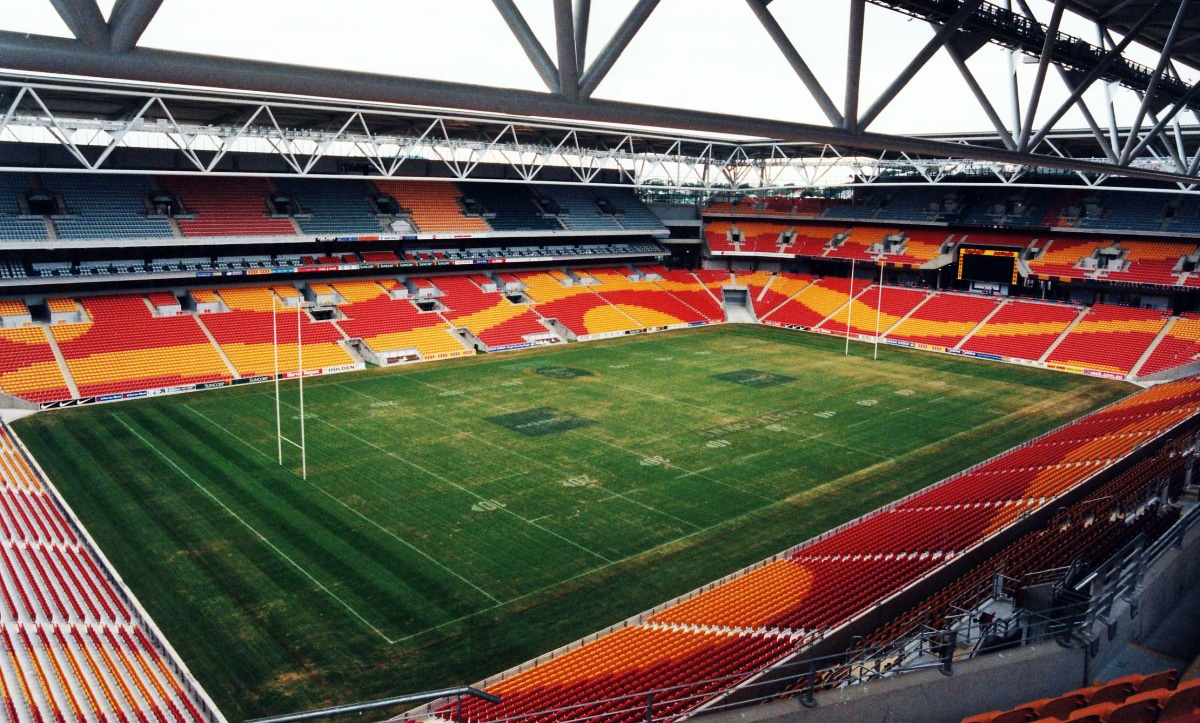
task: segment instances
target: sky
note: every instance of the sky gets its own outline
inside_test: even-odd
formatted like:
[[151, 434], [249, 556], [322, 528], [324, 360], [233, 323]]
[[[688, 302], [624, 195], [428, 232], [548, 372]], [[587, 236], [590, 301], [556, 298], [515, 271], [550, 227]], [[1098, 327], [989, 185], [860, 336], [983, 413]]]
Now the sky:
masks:
[[[141, 46], [540, 91], [546, 89], [490, 0], [166, 0], [141, 40]], [[663, 0], [594, 95], [600, 98], [819, 124], [827, 120], [743, 0]], [[869, 129], [873, 131], [904, 134], [993, 130], [946, 53], [940, 51]], [[840, 105], [844, 87], [849, 0], [775, 0], [769, 7], [831, 97]], [[934, 32], [927, 24], [868, 3], [860, 108], [867, 108]], [[0, 30], [70, 37], [49, 0], [0, 0]], [[988, 45], [967, 62], [1001, 115], [1013, 125], [1008, 52]], [[590, 62], [634, 4], [634, 0], [593, 0], [588, 50]], [[555, 46], [551, 0], [517, 0], [518, 6], [552, 57]], [[1050, 72], [1038, 116], [1043, 119], [1069, 94], [1056, 72]], [[1119, 121], [1131, 122], [1138, 99], [1128, 89], [1113, 90]], [[1090, 22], [1067, 14], [1062, 30], [1095, 43], [1097, 34]], [[1017, 57], [1018, 81], [1023, 96], [1033, 86], [1037, 59]], [[1087, 94], [1102, 124], [1104, 90], [1097, 85]], [[1083, 116], [1072, 109], [1057, 127], [1084, 128]], [[1042, 23], [1049, 19], [1050, 4], [1044, 0], [1029, 0]], [[1152, 52], [1133, 52], [1134, 59], [1152, 66], [1157, 58]], [[98, 0], [106, 17], [116, 0]]]

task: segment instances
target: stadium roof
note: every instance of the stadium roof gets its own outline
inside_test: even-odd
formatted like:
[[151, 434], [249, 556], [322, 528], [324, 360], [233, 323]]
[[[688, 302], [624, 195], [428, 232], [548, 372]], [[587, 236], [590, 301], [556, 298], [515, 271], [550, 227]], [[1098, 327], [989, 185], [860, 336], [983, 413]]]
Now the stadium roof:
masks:
[[[1136, 26], [1138, 20], [1154, 6], [1154, 0], [1068, 0], [1067, 7], [1083, 16], [1100, 22], [1113, 32], [1124, 35]], [[1200, 69], [1200, 5], [1189, 4], [1185, 9], [1185, 14], [1178, 32], [1179, 36], [1175, 41], [1172, 55], [1178, 62], [1193, 68]], [[1139, 42], [1158, 51], [1163, 49], [1172, 27], [1172, 16], [1164, 14], [1153, 19], [1138, 31]]]
[[[780, 25], [770, 0], [745, 1], [825, 118], [823, 123], [596, 98], [593, 94], [659, 4], [659, 0], [638, 0], [598, 53], [586, 53], [590, 0], [546, 0], [553, 5], [554, 46], [543, 45], [513, 0], [493, 0], [493, 4], [546, 87], [545, 92], [207, 55], [139, 46], [138, 41], [161, 7], [161, 0], [117, 0], [107, 19], [94, 0], [45, 0], [54, 6], [75, 39], [0, 31], [0, 67], [105, 80], [70, 83], [37, 78], [42, 125], [67, 127], [75, 119], [119, 122], [133, 118], [176, 126], [259, 126], [267, 132], [310, 134], [322, 143], [356, 110], [372, 113], [371, 135], [418, 135], [434, 108], [446, 140], [505, 141], [553, 148], [566, 142], [608, 154], [634, 134], [646, 153], [703, 159], [722, 155], [712, 149], [736, 144], [725, 163], [776, 158], [780, 155], [936, 159], [939, 164], [962, 159], [1009, 168], [1042, 167], [1089, 175], [1093, 179], [1120, 177], [1182, 182], [1190, 188], [1200, 173], [1200, 142], [1182, 118], [1200, 112], [1200, 84], [1189, 84], [1176, 64], [1195, 65], [1197, 9], [1163, 0], [1053, 0], [1049, 17], [1039, 18], [1023, 0], [1014, 11], [980, 0], [848, 0], [850, 24], [845, 55], [845, 98], [837, 100], [809, 67], [801, 48]], [[916, 135], [878, 132], [871, 126], [936, 54], [950, 57], [965, 82], [945, 87], [935, 103], [982, 108], [996, 132]], [[900, 71], [873, 101], [862, 92], [862, 53], [870, 3], [922, 20], [935, 32], [915, 53], [895, 59]], [[1023, 53], [1037, 68], [1025, 98], [1012, 88], [1013, 118], [1003, 120], [997, 107], [1006, 89], [989, 88], [967, 61], [989, 44]], [[1063, 32], [1062, 18], [1068, 9], [1097, 20], [1105, 37], [1100, 46]], [[1120, 123], [1111, 102], [1096, 101], [1098, 87], [1124, 86], [1138, 96], [1132, 116]], [[31, 102], [16, 95], [33, 80], [9, 75], [10, 92], [0, 98], [0, 128]], [[142, 98], [152, 93], [171, 94], [170, 119], [156, 118], [157, 107], [141, 110]], [[1135, 40], [1162, 51], [1152, 67], [1128, 58]], [[1057, 99], [1043, 91], [1056, 70], [1069, 92]], [[1058, 127], [1070, 113], [1087, 121], [1083, 132]], [[127, 82], [105, 90], [111, 80], [151, 84], [149, 91]], [[255, 115], [270, 101], [270, 125]]]

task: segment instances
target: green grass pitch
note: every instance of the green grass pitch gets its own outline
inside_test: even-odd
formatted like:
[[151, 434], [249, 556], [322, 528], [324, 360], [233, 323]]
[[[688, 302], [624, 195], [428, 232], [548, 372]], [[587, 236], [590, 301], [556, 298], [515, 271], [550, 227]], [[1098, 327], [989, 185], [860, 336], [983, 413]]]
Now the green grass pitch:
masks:
[[[730, 325], [306, 381], [308, 481], [300, 480], [298, 451], [285, 447], [286, 466], [277, 466], [273, 386], [261, 385], [35, 415], [15, 428], [197, 677], [232, 720], [475, 681], [646, 609], [846, 521], [1131, 392], [1130, 385], [885, 347], [873, 362], [867, 345], [854, 344], [847, 359], [842, 340], [760, 327]], [[285, 434], [297, 438], [296, 385], [285, 386]]]

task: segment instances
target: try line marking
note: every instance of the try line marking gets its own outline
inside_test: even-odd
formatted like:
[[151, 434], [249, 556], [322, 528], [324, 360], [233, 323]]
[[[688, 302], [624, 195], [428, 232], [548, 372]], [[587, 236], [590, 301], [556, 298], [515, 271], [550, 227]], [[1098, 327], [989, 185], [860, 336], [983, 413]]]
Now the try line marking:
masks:
[[[308, 484], [341, 506], [411, 550], [420, 555], [433, 564], [478, 592], [494, 603], [500, 602], [497, 598], [448, 567], [436, 558], [408, 542], [366, 515], [350, 506], [343, 501], [315, 483], [305, 480]], [[275, 463], [275, 459], [225, 427], [187, 404], [183, 404], [184, 408], [199, 416], [252, 450], [270, 461]]]
[[390, 645], [396, 642], [367, 620], [345, 601], [274, 544], [203, 485], [196, 480], [123, 419], [118, 412], [113, 412], [112, 417], [154, 452], [158, 456], [211, 499], [271, 549], [324, 592], [336, 601], [352, 615]]

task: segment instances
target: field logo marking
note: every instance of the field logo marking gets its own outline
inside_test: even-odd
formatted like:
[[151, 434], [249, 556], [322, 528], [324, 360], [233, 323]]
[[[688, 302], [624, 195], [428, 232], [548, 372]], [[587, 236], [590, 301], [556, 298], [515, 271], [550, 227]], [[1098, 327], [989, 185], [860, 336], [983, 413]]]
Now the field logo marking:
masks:
[[483, 418], [486, 421], [527, 437], [534, 437], [557, 433], [595, 424], [594, 420], [578, 416], [569, 412], [549, 407], [540, 407]]
[[562, 481], [561, 486], [571, 488], [588, 488], [597, 486], [599, 484], [598, 480], [587, 474], [583, 474], [570, 477]]
[[708, 448], [714, 449], [725, 448], [730, 447], [732, 443], [726, 439], [721, 439], [717, 440], [711, 440], [707, 442], [705, 446]]
[[564, 380], [571, 380], [581, 378], [587, 378], [596, 376], [593, 372], [583, 369], [560, 366], [539, 367], [534, 371], [539, 375], [555, 379]]
[[796, 381], [794, 377], [751, 369], [739, 370], [712, 375], [712, 379], [720, 381], [733, 383], [753, 388], [763, 388], [781, 385]]
[[506, 508], [506, 504], [497, 500], [489, 499], [484, 499], [472, 505], [470, 510], [473, 512], [488, 512]]

